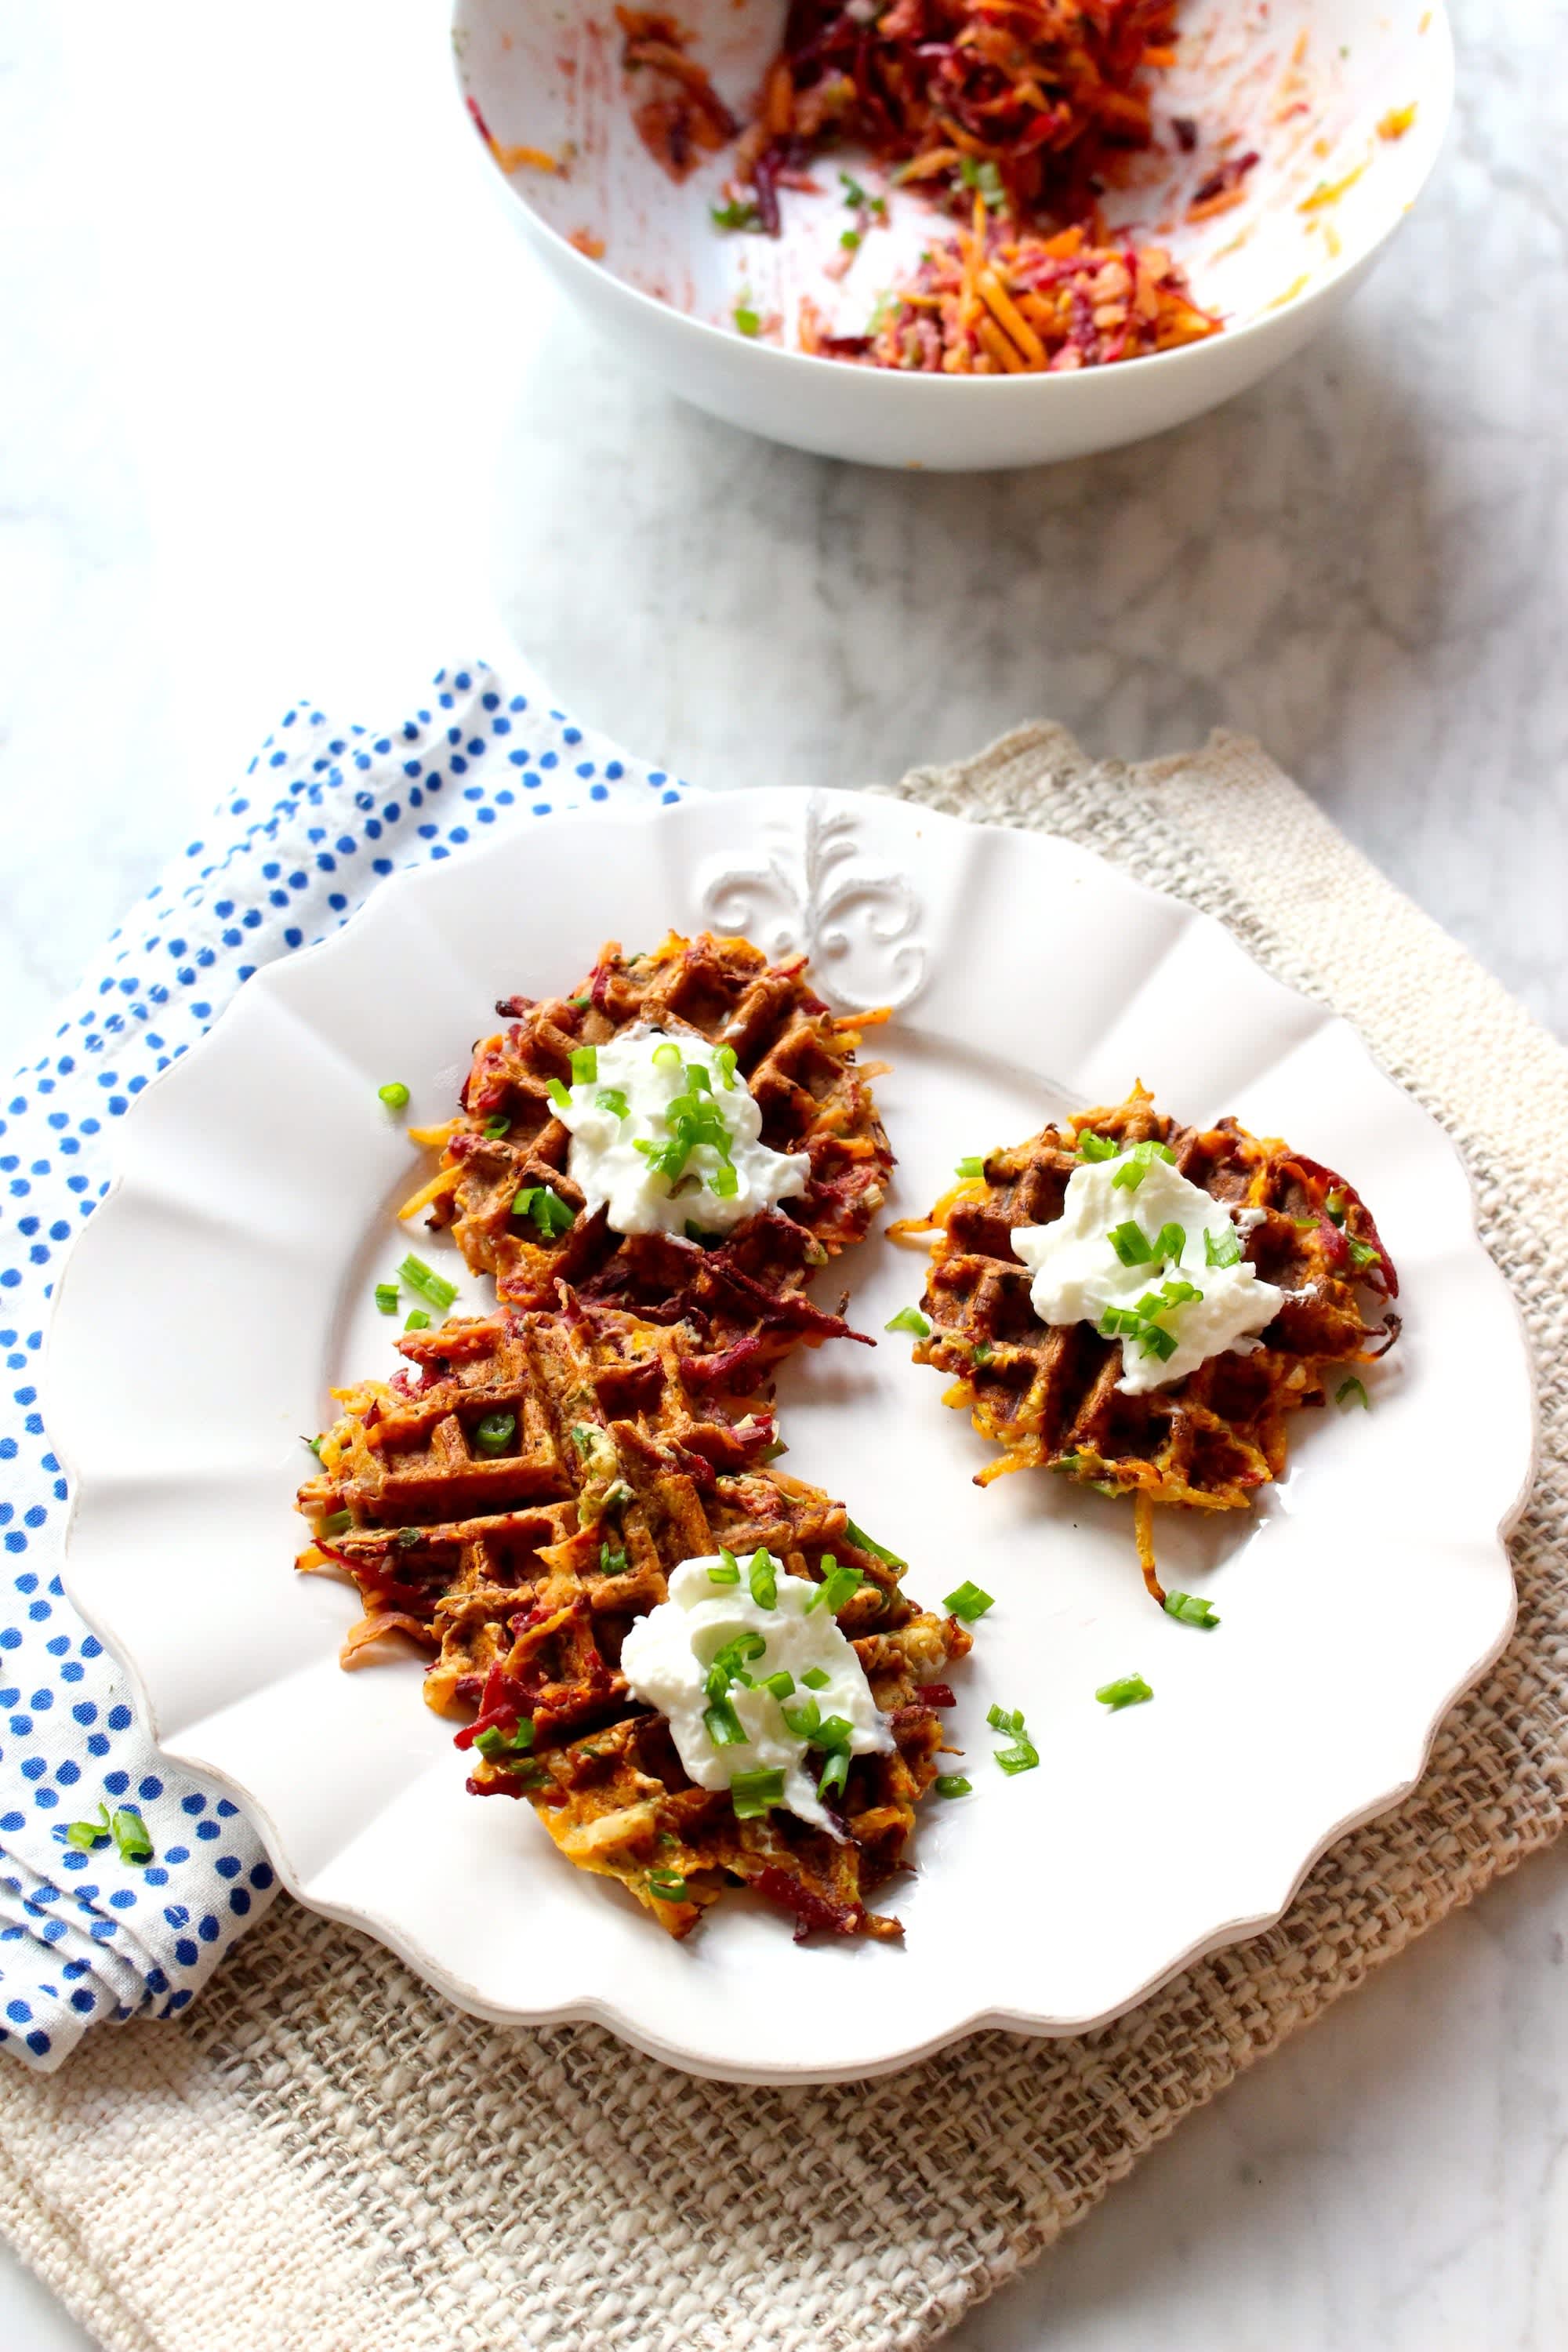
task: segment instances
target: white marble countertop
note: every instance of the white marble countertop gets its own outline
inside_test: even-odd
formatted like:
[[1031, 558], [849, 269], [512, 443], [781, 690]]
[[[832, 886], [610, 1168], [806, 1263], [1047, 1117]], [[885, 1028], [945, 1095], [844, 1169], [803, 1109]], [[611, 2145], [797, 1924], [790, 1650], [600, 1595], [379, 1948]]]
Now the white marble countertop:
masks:
[[[1053, 471], [964, 480], [864, 473], [750, 442], [625, 375], [554, 303], [481, 188], [442, 79], [440, 0], [276, 0], [264, 18], [170, 0], [157, 13], [0, 0], [0, 762], [7, 845], [0, 884], [0, 1047], [12, 1055], [285, 705], [301, 692], [374, 713], [443, 660], [514, 638], [577, 712], [705, 785], [870, 781], [971, 749], [1029, 715], [1065, 719], [1094, 751], [1135, 757], [1183, 748], [1216, 722], [1253, 731], [1384, 868], [1565, 1035], [1564, 545], [1563, 230], [1550, 130], [1561, 22], [1460, 0], [1460, 114], [1434, 189], [1341, 328], [1252, 395], [1161, 442]], [[1555, 2352], [1568, 2334], [1568, 2194], [1563, 2179], [1568, 1857], [1554, 1855], [1445, 1927], [1177, 2134], [1063, 2246], [957, 2333], [959, 2352]], [[12, 2352], [55, 2352], [87, 2340], [32, 2281], [0, 2264], [0, 2338]]]

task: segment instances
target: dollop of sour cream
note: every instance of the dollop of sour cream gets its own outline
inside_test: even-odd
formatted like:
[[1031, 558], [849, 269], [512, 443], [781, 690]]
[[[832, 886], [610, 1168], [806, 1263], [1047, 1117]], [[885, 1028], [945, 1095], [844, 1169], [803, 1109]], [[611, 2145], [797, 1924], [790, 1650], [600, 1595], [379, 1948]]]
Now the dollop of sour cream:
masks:
[[[693, 1032], [666, 1033], [639, 1023], [595, 1048], [594, 1076], [573, 1082], [556, 1114], [572, 1133], [567, 1169], [583, 1192], [590, 1215], [604, 1207], [610, 1228], [623, 1234], [685, 1234], [689, 1223], [705, 1232], [727, 1232], [744, 1220], [803, 1192], [811, 1174], [808, 1156], [778, 1154], [760, 1141], [762, 1112], [732, 1059]], [[676, 1173], [654, 1156], [679, 1157], [683, 1110], [689, 1105], [711, 1140], [695, 1141]]]
[[[837, 1826], [817, 1796], [816, 1777], [802, 1767], [810, 1737], [792, 1728], [784, 1710], [798, 1713], [812, 1701], [822, 1722], [836, 1715], [851, 1727], [843, 1743], [851, 1754], [890, 1751], [894, 1744], [888, 1719], [877, 1707], [859, 1659], [826, 1604], [811, 1605], [823, 1588], [807, 1579], [788, 1575], [770, 1554], [777, 1601], [770, 1607], [754, 1597], [743, 1561], [738, 1582], [714, 1582], [711, 1571], [725, 1575], [728, 1565], [716, 1556], [684, 1561], [668, 1579], [668, 1598], [629, 1628], [623, 1645], [621, 1669], [632, 1695], [667, 1717], [682, 1766], [698, 1787], [727, 1790], [739, 1774], [783, 1769], [783, 1804], [802, 1820], [838, 1835]], [[718, 1654], [746, 1633], [762, 1638], [763, 1649], [743, 1662], [752, 1686], [732, 1681], [726, 1695], [745, 1734], [743, 1742], [718, 1744], [704, 1718], [712, 1703], [706, 1684]], [[767, 1676], [789, 1674], [795, 1689], [782, 1697], [760, 1686]]]
[[[1068, 1183], [1061, 1217], [1048, 1224], [1015, 1229], [1013, 1250], [1033, 1275], [1029, 1299], [1040, 1321], [1055, 1327], [1087, 1320], [1100, 1327], [1107, 1315], [1137, 1316], [1137, 1328], [1121, 1328], [1123, 1392], [1144, 1392], [1184, 1377], [1222, 1349], [1250, 1352], [1286, 1296], [1240, 1255], [1238, 1234], [1258, 1220], [1244, 1208], [1236, 1215], [1159, 1155], [1142, 1160], [1129, 1151], [1075, 1169]], [[1175, 1343], [1173, 1349], [1148, 1336], [1151, 1324]], [[1130, 1165], [1143, 1169], [1135, 1188], [1124, 1180]], [[1172, 1228], [1179, 1228], [1182, 1244], [1176, 1251]]]

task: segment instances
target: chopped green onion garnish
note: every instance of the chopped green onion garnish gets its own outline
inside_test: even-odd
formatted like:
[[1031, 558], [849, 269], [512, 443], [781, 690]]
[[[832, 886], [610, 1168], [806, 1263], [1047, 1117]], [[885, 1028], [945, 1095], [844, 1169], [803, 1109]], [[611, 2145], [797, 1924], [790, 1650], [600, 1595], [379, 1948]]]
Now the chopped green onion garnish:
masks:
[[973, 1581], [966, 1580], [944, 1599], [943, 1605], [952, 1614], [967, 1622], [975, 1622], [994, 1605], [994, 1599]]
[[376, 1285], [374, 1293], [375, 1305], [381, 1313], [390, 1315], [396, 1311], [399, 1297], [398, 1286], [395, 1283], [384, 1283]]
[[954, 1171], [960, 1178], [969, 1181], [983, 1179], [984, 1174], [984, 1160], [979, 1156], [969, 1156], [960, 1160]]
[[314, 1437], [302, 1436], [301, 1441], [319, 1461], [323, 1439], [320, 1434]]
[[733, 312], [733, 319], [736, 329], [743, 337], [755, 338], [760, 332], [761, 321], [760, 315], [752, 309], [742, 303], [736, 306]]
[[378, 1099], [390, 1109], [400, 1110], [407, 1105], [410, 1099], [410, 1088], [403, 1082], [390, 1082], [378, 1087]]
[[812, 1597], [805, 1605], [805, 1613], [810, 1613], [820, 1604], [826, 1604], [829, 1613], [836, 1616], [858, 1590], [865, 1580], [862, 1571], [853, 1566], [837, 1564], [833, 1555], [829, 1554], [823, 1558], [824, 1578]]
[[353, 1524], [352, 1512], [345, 1508], [325, 1517], [320, 1522], [319, 1536], [331, 1539], [348, 1530]]
[[972, 1784], [968, 1779], [957, 1774], [943, 1774], [937, 1777], [933, 1785], [938, 1795], [945, 1799], [954, 1799], [972, 1793]]
[[517, 1427], [516, 1414], [508, 1412], [489, 1415], [479, 1421], [474, 1433], [475, 1443], [481, 1453], [494, 1456], [502, 1453], [514, 1437]]
[[1146, 1139], [1132, 1146], [1125, 1154], [1112, 1179], [1113, 1188], [1135, 1191], [1142, 1182], [1150, 1164], [1157, 1157], [1173, 1164], [1175, 1155], [1166, 1144], [1151, 1139]]
[[1216, 1238], [1212, 1231], [1205, 1229], [1205, 1264], [1212, 1267], [1228, 1267], [1239, 1262], [1242, 1255], [1241, 1242], [1234, 1228]]
[[972, 1351], [972, 1361], [978, 1366], [983, 1366], [990, 1361], [994, 1352], [993, 1344], [987, 1341], [976, 1342]]
[[626, 1573], [629, 1564], [627, 1555], [624, 1548], [613, 1548], [607, 1541], [601, 1544], [599, 1561], [601, 1574], [617, 1576]]
[[735, 1817], [742, 1820], [758, 1818], [784, 1799], [785, 1773], [783, 1768], [765, 1768], [735, 1775], [731, 1783], [731, 1794]]
[[842, 1791], [847, 1783], [850, 1759], [847, 1748], [839, 1747], [831, 1753], [818, 1782], [817, 1792], [819, 1799], [825, 1799], [830, 1794]]
[[716, 1699], [704, 1710], [703, 1723], [714, 1745], [720, 1747], [746, 1743], [746, 1733], [728, 1696]]
[[437, 1274], [418, 1257], [409, 1255], [397, 1268], [398, 1277], [402, 1283], [417, 1293], [440, 1312], [446, 1312], [457, 1296], [457, 1286]]
[[513, 1198], [511, 1213], [517, 1216], [531, 1215], [542, 1239], [553, 1240], [568, 1230], [574, 1222], [576, 1213], [549, 1186], [533, 1185], [521, 1188]]
[[717, 1704], [722, 1702], [731, 1683], [738, 1682], [752, 1687], [751, 1677], [743, 1671], [747, 1664], [763, 1656], [766, 1648], [765, 1639], [757, 1632], [747, 1630], [733, 1637], [718, 1650], [710, 1662], [704, 1686], [709, 1696]]
[[552, 1076], [546, 1083], [546, 1091], [553, 1106], [559, 1110], [571, 1107], [570, 1088], [559, 1078]]
[[1142, 1326], [1141, 1350], [1142, 1354], [1155, 1356], [1160, 1361], [1167, 1361], [1175, 1351], [1178, 1344], [1175, 1335], [1151, 1322]]
[[716, 1050], [713, 1056], [714, 1065], [720, 1074], [721, 1083], [727, 1091], [734, 1088], [737, 1064], [736, 1049], [728, 1045], [721, 1045]]
[[682, 1064], [681, 1048], [673, 1041], [666, 1038], [653, 1049], [651, 1059], [655, 1066], [680, 1068]]
[[1173, 1220], [1162, 1227], [1152, 1244], [1152, 1253], [1155, 1258], [1163, 1263], [1181, 1264], [1186, 1237], [1184, 1228]]
[[1381, 1255], [1377, 1249], [1353, 1236], [1347, 1236], [1347, 1244], [1353, 1265], [1363, 1269], [1381, 1263]]
[[905, 1559], [872, 1538], [850, 1518], [846, 1519], [846, 1532], [848, 1538], [858, 1548], [869, 1553], [890, 1567], [902, 1568], [908, 1564]]
[[794, 1694], [795, 1687], [794, 1676], [786, 1670], [780, 1670], [763, 1679], [758, 1686], [781, 1701]]
[[576, 1212], [549, 1186], [541, 1189], [531, 1211], [534, 1221], [546, 1240], [557, 1238], [568, 1230], [575, 1221]]
[[931, 1324], [924, 1315], [912, 1307], [906, 1307], [895, 1314], [884, 1327], [887, 1332], [906, 1331], [920, 1339], [929, 1338], [931, 1331]]
[[847, 229], [840, 234], [839, 244], [845, 249], [851, 251], [857, 250], [861, 242], [860, 233], [852, 229]]
[[813, 1743], [826, 1751], [831, 1751], [847, 1747], [853, 1734], [853, 1727], [847, 1718], [835, 1715], [823, 1719], [819, 1724]]
[[79, 1821], [68, 1824], [65, 1832], [65, 1842], [79, 1851], [89, 1852], [110, 1839], [111, 1833], [110, 1815], [107, 1807], [100, 1802], [98, 1822]]
[[531, 1749], [534, 1742], [534, 1725], [531, 1718], [520, 1717], [514, 1731], [508, 1734], [496, 1726], [476, 1735], [474, 1746], [481, 1754], [492, 1759], [500, 1756], [523, 1754]]
[[1155, 1254], [1149, 1240], [1135, 1222], [1127, 1221], [1110, 1231], [1108, 1237], [1121, 1262], [1126, 1265], [1148, 1263]]
[[825, 1670], [815, 1666], [805, 1671], [801, 1678], [803, 1684], [807, 1689], [816, 1690], [826, 1687], [830, 1680], [830, 1676]]
[[773, 1561], [765, 1549], [758, 1549], [753, 1554], [749, 1564], [748, 1578], [750, 1592], [759, 1607], [772, 1610], [777, 1603], [776, 1571]]
[[110, 1830], [121, 1861], [133, 1864], [145, 1864], [153, 1858], [153, 1848], [142, 1816], [135, 1809], [118, 1809], [110, 1819]]
[[739, 1184], [738, 1173], [732, 1166], [726, 1163], [720, 1166], [709, 1180], [709, 1188], [718, 1198], [733, 1198], [738, 1192]]
[[[801, 1738], [809, 1740], [815, 1736], [821, 1723], [820, 1707], [815, 1698], [806, 1698], [795, 1706], [782, 1707], [784, 1718], [790, 1730]], [[825, 1675], [823, 1681], [828, 1680]]]
[[711, 1085], [707, 1069], [700, 1064], [688, 1063], [684, 1066], [683, 1075], [689, 1092], [711, 1094]]
[[593, 1083], [597, 1077], [597, 1054], [595, 1045], [590, 1045], [573, 1050], [570, 1056], [573, 1086]]
[[429, 1328], [431, 1319], [428, 1314], [421, 1309], [416, 1309], [411, 1311], [405, 1320], [404, 1328], [405, 1332]]
[[1352, 1376], [1342, 1384], [1336, 1392], [1336, 1402], [1342, 1411], [1358, 1403], [1364, 1410], [1370, 1410], [1370, 1400], [1367, 1390], [1359, 1377]]
[[1005, 200], [1005, 192], [1002, 184], [998, 165], [990, 158], [979, 162], [965, 153], [959, 156], [960, 177], [967, 187], [978, 190], [987, 208], [992, 211], [1000, 210]]
[[1168, 1281], [1161, 1286], [1162, 1311], [1190, 1303], [1201, 1303], [1205, 1295], [1201, 1289], [1184, 1279], [1178, 1281]]
[[1121, 1148], [1114, 1139], [1102, 1137], [1090, 1131], [1082, 1131], [1077, 1137], [1077, 1149], [1079, 1156], [1088, 1161], [1104, 1161], [1117, 1157]]
[[1166, 1612], [1181, 1622], [1208, 1629], [1217, 1626], [1221, 1621], [1207, 1600], [1177, 1591], [1167, 1592], [1163, 1605]]
[[629, 1107], [624, 1091], [616, 1088], [601, 1088], [595, 1097], [597, 1107], [606, 1109], [618, 1118], [623, 1119], [629, 1116]]
[[1141, 1675], [1135, 1674], [1109, 1683], [1096, 1690], [1095, 1696], [1098, 1702], [1114, 1710], [1150, 1700], [1153, 1695], [1152, 1688]]
[[738, 1562], [731, 1554], [722, 1552], [721, 1558], [721, 1565], [708, 1570], [709, 1580], [716, 1585], [728, 1586], [738, 1585], [742, 1578]]
[[668, 1902], [679, 1902], [686, 1900], [688, 1892], [686, 1880], [678, 1873], [662, 1868], [648, 1871], [647, 1881], [649, 1889], [658, 1899]]
[[1344, 1193], [1336, 1191], [1330, 1193], [1324, 1202], [1324, 1213], [1336, 1226], [1343, 1226], [1347, 1211]]
[[721, 205], [710, 206], [710, 215], [715, 226], [724, 231], [741, 231], [756, 229], [761, 226], [761, 215], [754, 203], [731, 199]]
[[510, 1131], [511, 1121], [510, 1116], [504, 1113], [496, 1113], [487, 1118], [484, 1123], [483, 1133], [488, 1139], [499, 1139]]

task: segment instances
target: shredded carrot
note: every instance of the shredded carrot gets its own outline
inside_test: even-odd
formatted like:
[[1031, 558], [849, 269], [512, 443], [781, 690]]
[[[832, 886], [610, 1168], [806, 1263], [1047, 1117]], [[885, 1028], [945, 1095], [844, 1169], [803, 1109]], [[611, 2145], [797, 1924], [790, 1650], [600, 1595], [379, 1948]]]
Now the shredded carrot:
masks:
[[460, 1118], [456, 1117], [434, 1126], [409, 1128], [406, 1131], [410, 1140], [419, 1147], [426, 1149], [443, 1149], [462, 1124]]
[[1417, 104], [1414, 101], [1402, 108], [1392, 110], [1379, 121], [1376, 127], [1379, 137], [1387, 142], [1398, 141], [1408, 131], [1416, 119]]
[[1037, 369], [1045, 367], [1047, 361], [1047, 350], [1033, 328], [1021, 314], [992, 268], [982, 270], [978, 282], [979, 291], [998, 324], [1023, 355], [1024, 360]]
[[977, 328], [978, 338], [984, 351], [1005, 373], [1020, 373], [1031, 372], [1027, 362], [1012, 344], [988, 315], [979, 320]]
[[544, 151], [527, 145], [507, 145], [494, 144], [492, 151], [501, 170], [508, 174], [525, 168], [550, 174], [562, 174], [563, 166], [556, 157]]
[[1282, 309], [1294, 300], [1310, 283], [1310, 273], [1302, 273], [1290, 285], [1264, 306], [1268, 310]]
[[407, 1221], [435, 1201], [453, 1190], [459, 1180], [461, 1171], [457, 1166], [442, 1170], [400, 1206], [396, 1213], [399, 1222]]
[[1152, 1597], [1163, 1608], [1166, 1596], [1158, 1576], [1152, 1537], [1153, 1502], [1149, 1491], [1141, 1489], [1134, 1495], [1134, 1529], [1138, 1554], [1145, 1585]]
[[1303, 215], [1311, 214], [1335, 203], [1364, 174], [1370, 161], [1370, 156], [1335, 183], [1319, 184], [1296, 208]]

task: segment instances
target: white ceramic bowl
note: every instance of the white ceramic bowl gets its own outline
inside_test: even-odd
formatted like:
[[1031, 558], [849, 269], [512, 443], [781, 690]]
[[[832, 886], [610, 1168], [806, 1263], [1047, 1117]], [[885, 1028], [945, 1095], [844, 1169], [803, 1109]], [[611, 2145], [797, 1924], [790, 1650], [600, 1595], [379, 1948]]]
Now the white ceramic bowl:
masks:
[[[1199, 346], [1078, 374], [981, 379], [902, 374], [809, 357], [795, 349], [799, 299], [809, 292], [846, 332], [861, 329], [878, 294], [930, 235], [932, 214], [917, 196], [894, 192], [889, 229], [868, 236], [842, 283], [824, 275], [846, 222], [837, 156], [819, 169], [820, 195], [784, 194], [784, 236], [720, 234], [709, 217], [730, 170], [726, 150], [677, 186], [638, 141], [610, 0], [456, 0], [453, 37], [460, 89], [486, 136], [475, 148], [531, 247], [613, 343], [699, 406], [763, 435], [819, 454], [889, 466], [965, 470], [1057, 460], [1125, 443], [1178, 425], [1247, 388], [1304, 345], [1342, 306], [1416, 198], [1439, 148], [1453, 95], [1453, 45], [1441, 0], [1391, 0], [1375, 13], [1358, 0], [1188, 0], [1178, 65], [1158, 79], [1156, 132], [1175, 114], [1196, 118], [1205, 135], [1192, 156], [1165, 131], [1159, 152], [1139, 160], [1140, 183], [1107, 203], [1112, 221], [1153, 231], [1188, 268], [1198, 299], [1226, 316], [1226, 331]], [[721, 96], [740, 113], [758, 84], [783, 23], [783, 0], [679, 0], [679, 16]], [[1190, 227], [1180, 217], [1219, 156], [1215, 139], [1228, 131], [1233, 153], [1258, 150], [1244, 205]], [[731, 322], [741, 299], [781, 320], [778, 342], [743, 339]], [[520, 147], [564, 160], [559, 173], [497, 161]], [[1415, 116], [1402, 136], [1384, 136], [1378, 126], [1413, 104]], [[603, 258], [591, 258], [569, 241], [574, 234], [604, 242]]]

